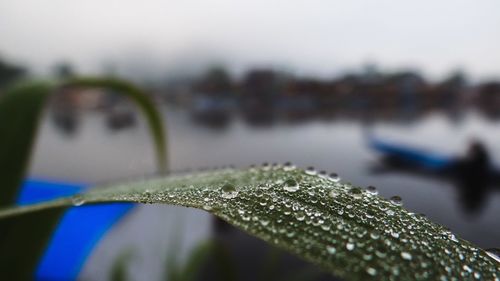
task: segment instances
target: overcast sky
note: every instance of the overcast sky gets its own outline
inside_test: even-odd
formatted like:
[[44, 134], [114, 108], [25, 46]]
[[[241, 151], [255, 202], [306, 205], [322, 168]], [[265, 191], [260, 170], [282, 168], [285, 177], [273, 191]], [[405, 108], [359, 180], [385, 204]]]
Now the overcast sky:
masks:
[[421, 0], [417, 1], [389, 0], [351, 0], [347, 1], [321, 0], [250, 0], [246, 1], [228, 0], [178, 0], [174, 1], [144, 0], [139, 1], [125, 0], [0, 0], [0, 55], [28, 64], [39, 69], [46, 69], [57, 61], [69, 60], [83, 70], [94, 70], [112, 62], [135, 66], [140, 70], [181, 70], [191, 65], [223, 63], [235, 70], [262, 65], [292, 69], [300, 73], [329, 75], [356, 68], [367, 62], [373, 62], [386, 69], [394, 69], [410, 67], [420, 69], [429, 76], [439, 77], [451, 70], [461, 68], [476, 78], [500, 77], [500, 0]]

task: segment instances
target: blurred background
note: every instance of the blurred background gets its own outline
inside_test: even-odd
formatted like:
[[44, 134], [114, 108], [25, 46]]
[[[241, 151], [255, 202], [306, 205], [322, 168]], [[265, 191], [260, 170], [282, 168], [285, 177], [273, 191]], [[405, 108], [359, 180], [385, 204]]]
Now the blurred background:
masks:
[[[173, 172], [230, 165], [245, 167], [254, 164], [290, 161], [303, 168], [310, 166], [339, 174], [343, 180], [358, 186], [376, 186], [383, 197], [400, 195], [407, 209], [423, 214], [483, 248], [500, 247], [500, 74], [500, 2], [492, 0], [395, 1], [255, 1], [239, 2], [225, 0], [205, 1], [108, 0], [66, 1], [0, 0], [0, 97], [10, 83], [23, 78], [62, 78], [83, 75], [103, 75], [128, 79], [146, 90], [161, 111], [168, 129], [169, 159]], [[155, 172], [154, 149], [145, 123], [138, 111], [129, 101], [109, 91], [65, 89], [65, 95], [55, 95], [42, 122], [30, 169], [30, 177], [78, 183], [95, 184], [148, 176]], [[331, 277], [230, 227], [223, 225], [202, 211], [166, 206], [138, 206], [105, 235], [85, 263], [79, 274], [81, 280], [106, 280], [124, 251], [131, 253], [125, 275], [131, 280], [165, 280], [165, 265], [173, 255], [182, 263], [202, 241], [217, 239], [234, 262], [231, 266], [239, 280], [278, 280], [291, 274], [290, 265], [303, 270], [302, 280], [327, 280]], [[208, 266], [199, 268], [206, 276], [216, 276]], [[211, 253], [209, 263], [215, 259]]]

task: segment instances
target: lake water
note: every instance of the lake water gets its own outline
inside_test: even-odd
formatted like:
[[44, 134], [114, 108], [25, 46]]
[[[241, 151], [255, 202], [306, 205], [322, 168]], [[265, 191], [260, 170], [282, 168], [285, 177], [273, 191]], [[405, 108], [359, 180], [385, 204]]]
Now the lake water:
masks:
[[[394, 172], [374, 173], [374, 168], [381, 165], [376, 153], [370, 150], [366, 143], [363, 128], [358, 121], [349, 120], [289, 122], [279, 121], [267, 126], [251, 126], [237, 117], [232, 118], [222, 129], [196, 124], [187, 112], [170, 108], [168, 114], [164, 113], [168, 125], [169, 157], [172, 170], [179, 170], [228, 165], [243, 167], [264, 162], [282, 162], [290, 161], [301, 167], [313, 166], [320, 170], [338, 173], [344, 180], [363, 187], [370, 185], [376, 186], [382, 196], [388, 198], [394, 195], [402, 196], [406, 209], [427, 215], [430, 219], [447, 227], [463, 238], [485, 248], [500, 247], [500, 192], [496, 189], [484, 195], [484, 199], [473, 208], [468, 207], [467, 199], [453, 182], [407, 173]], [[38, 177], [90, 183], [100, 183], [127, 178], [141, 177], [152, 174], [155, 170], [153, 146], [144, 122], [140, 121], [134, 126], [119, 131], [110, 131], [106, 126], [102, 114], [86, 113], [81, 116], [78, 129], [74, 134], [69, 135], [61, 132], [48, 117], [44, 120], [32, 161], [31, 175]], [[500, 124], [483, 119], [478, 113], [466, 113], [459, 121], [437, 113], [412, 122], [389, 122], [372, 124], [372, 131], [378, 137], [443, 153], [458, 155], [463, 154], [470, 136], [480, 138], [488, 148], [492, 159], [500, 163]], [[119, 231], [114, 230], [105, 238], [110, 246], [99, 246], [83, 273], [84, 277], [99, 275], [99, 265], [110, 256], [109, 251], [120, 243], [124, 245], [133, 239], [139, 247], [147, 240], [161, 240], [166, 245], [168, 240], [163, 233], [168, 226], [159, 226], [165, 218], [162, 214], [171, 213], [162, 207], [145, 206], [126, 223], [118, 225]], [[185, 212], [173, 207], [174, 212], [183, 213], [188, 224], [195, 225], [196, 231], [188, 227], [186, 231], [192, 234], [185, 240], [197, 241], [210, 232], [210, 217], [198, 210]], [[150, 251], [159, 251], [149, 242]], [[142, 232], [137, 229], [153, 227]], [[147, 276], [154, 279], [159, 273]], [[147, 259], [147, 250], [142, 259]], [[163, 260], [155, 262], [161, 266]]]

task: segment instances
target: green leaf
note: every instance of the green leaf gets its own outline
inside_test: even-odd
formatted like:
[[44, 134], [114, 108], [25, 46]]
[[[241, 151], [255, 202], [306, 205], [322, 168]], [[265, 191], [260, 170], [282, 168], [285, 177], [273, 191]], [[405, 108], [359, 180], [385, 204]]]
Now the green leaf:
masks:
[[145, 117], [155, 144], [158, 165], [160, 172], [164, 172], [168, 171], [167, 150], [167, 141], [166, 132], [164, 129], [164, 123], [161, 116], [157, 110], [150, 97], [141, 90], [132, 84], [123, 80], [112, 78], [104, 78], [89, 77], [85, 78], [73, 78], [62, 84], [65, 86], [70, 86], [88, 88], [101, 88], [110, 89], [128, 97], [137, 105], [144, 115]]
[[[0, 206], [6, 206], [14, 203], [17, 197], [18, 189], [22, 182], [30, 156], [38, 125], [38, 121], [42, 114], [46, 101], [53, 89], [53, 85], [46, 82], [33, 82], [18, 85], [6, 92], [0, 99]], [[34, 214], [19, 218], [0, 221], [0, 271], [3, 277], [13, 280], [28, 280], [32, 278], [33, 271], [45, 247], [45, 243], [49, 238], [63, 209], [54, 209]]]
[[99, 188], [72, 197], [20, 208], [13, 208], [0, 211], [0, 219], [38, 211], [74, 205], [120, 201], [131, 202], [175, 204], [203, 209], [212, 213], [234, 225], [276, 246], [287, 250], [326, 269], [336, 276], [349, 280], [437, 280], [445, 278], [476, 279], [492, 279], [499, 277], [500, 265], [483, 250], [462, 239], [458, 238], [445, 228], [420, 215], [411, 213], [400, 206], [362, 189], [338, 182], [338, 178], [330, 178], [287, 166], [266, 166], [247, 170], [224, 170], [190, 175], [172, 176]]
[[[73, 87], [95, 87], [111, 89], [130, 98], [144, 114], [153, 137], [160, 171], [166, 171], [168, 167], [166, 159], [166, 140], [161, 117], [150, 98], [137, 88], [127, 82], [116, 79], [84, 78], [76, 78], [60, 84], [45, 82], [24, 82], [8, 90], [0, 99], [0, 206], [13, 205], [18, 195], [19, 188], [24, 178], [37, 130], [46, 102], [51, 94], [56, 93], [56, 89], [62, 86]], [[31, 279], [35, 268], [48, 240], [64, 210], [62, 208], [34, 213], [19, 220], [11, 219], [0, 222], [0, 271], [3, 277], [12, 280], [20, 280]]]
[[34, 82], [30, 83], [22, 84], [12, 88], [0, 97], [0, 176], [1, 180], [0, 193], [0, 207], [14, 203], [17, 196], [17, 190], [23, 179], [26, 167], [28, 163], [38, 126], [38, 121], [42, 114], [47, 99], [52, 92], [53, 86], [46, 82]]
[[117, 258], [112, 266], [109, 280], [114, 281], [126, 281], [129, 279], [127, 278], [128, 274], [127, 271], [129, 263], [132, 258], [134, 254], [133, 250], [129, 248], [122, 252]]

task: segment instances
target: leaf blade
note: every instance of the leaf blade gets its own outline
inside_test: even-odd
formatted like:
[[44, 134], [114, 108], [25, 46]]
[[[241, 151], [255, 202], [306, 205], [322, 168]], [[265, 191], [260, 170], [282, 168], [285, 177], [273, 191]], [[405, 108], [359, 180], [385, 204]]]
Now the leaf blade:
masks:
[[157, 162], [160, 172], [164, 172], [168, 171], [168, 158], [167, 146], [168, 148], [166, 131], [164, 128], [164, 123], [152, 100], [140, 89], [127, 81], [115, 78], [85, 77], [79, 78], [72, 78], [62, 84], [62, 86], [92, 88], [102, 88], [114, 90], [126, 96], [136, 104], [146, 119], [151, 133], [156, 150]]
[[[0, 207], [14, 204], [18, 196], [19, 189], [24, 178], [40, 121], [47, 101], [51, 94], [55, 93], [59, 84], [43, 81], [29, 82], [20, 83], [8, 90], [0, 100], [0, 177], [2, 181], [0, 188]], [[22, 221], [6, 220], [0, 222], [0, 269], [4, 276], [12, 280], [31, 279], [38, 261], [46, 247], [46, 243], [57, 224], [64, 211], [63, 207], [58, 209], [44, 210], [39, 213], [30, 213], [23, 217]], [[71, 86], [111, 88], [131, 98], [139, 107], [144, 114], [150, 128], [157, 153], [157, 160], [161, 172], [168, 170], [168, 163], [166, 159], [166, 139], [162, 120], [153, 103], [146, 94], [128, 82], [117, 79], [99, 78], [74, 78], [62, 84], [64, 86]], [[22, 249], [21, 256], [16, 249]], [[28, 239], [30, 243], [25, 243]]]
[[0, 173], [2, 180], [2, 185], [0, 191], [0, 206], [6, 206], [14, 203], [17, 197], [18, 189], [23, 179], [26, 168], [28, 163], [35, 138], [39, 121], [43, 111], [46, 101], [52, 90], [52, 85], [46, 82], [22, 83], [8, 90], [0, 100]]
[[[123, 201], [131, 202], [175, 204], [207, 210], [236, 226], [274, 245], [289, 251], [347, 280], [365, 280], [369, 278], [376, 280], [434, 280], [444, 276], [460, 276], [472, 278], [478, 274], [484, 278], [497, 276], [500, 267], [480, 249], [466, 241], [458, 238], [444, 228], [368, 192], [318, 176], [312, 176], [298, 169], [292, 171], [281, 168], [268, 168], [240, 170], [226, 170], [195, 175], [173, 176], [98, 189], [78, 196], [87, 203], [97, 203]], [[70, 198], [38, 206], [46, 207], [70, 205]], [[17, 211], [0, 211], [0, 218]], [[289, 188], [291, 184], [298, 184], [298, 190]]]

